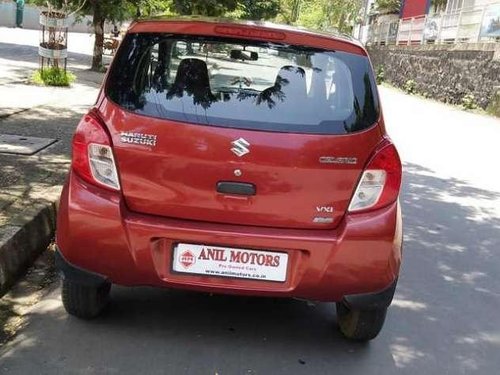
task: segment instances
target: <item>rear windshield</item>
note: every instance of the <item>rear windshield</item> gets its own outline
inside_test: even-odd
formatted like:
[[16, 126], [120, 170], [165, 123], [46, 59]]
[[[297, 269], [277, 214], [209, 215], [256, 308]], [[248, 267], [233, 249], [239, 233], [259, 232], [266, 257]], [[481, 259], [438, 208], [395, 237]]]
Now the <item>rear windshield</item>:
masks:
[[263, 42], [245, 41], [232, 39], [185, 36], [159, 33], [128, 34], [124, 40], [110, 72], [106, 88], [108, 97], [122, 107], [141, 115], [170, 120], [204, 125], [268, 131], [320, 134], [343, 134], [363, 130], [375, 123], [378, 117], [378, 104], [371, 67], [367, 57], [339, 51], [333, 51]]

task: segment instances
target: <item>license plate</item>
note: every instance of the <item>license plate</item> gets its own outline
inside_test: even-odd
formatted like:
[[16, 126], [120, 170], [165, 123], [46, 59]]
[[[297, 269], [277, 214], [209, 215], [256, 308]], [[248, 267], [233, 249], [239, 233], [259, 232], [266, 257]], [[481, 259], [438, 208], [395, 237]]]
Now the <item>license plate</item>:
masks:
[[180, 273], [197, 274], [210, 276], [262, 280], [267, 281], [277, 281], [282, 282], [286, 280], [288, 257], [288, 253], [265, 251], [261, 251], [233, 248], [200, 245], [184, 244], [179, 244], [174, 248], [173, 261], [173, 270]]

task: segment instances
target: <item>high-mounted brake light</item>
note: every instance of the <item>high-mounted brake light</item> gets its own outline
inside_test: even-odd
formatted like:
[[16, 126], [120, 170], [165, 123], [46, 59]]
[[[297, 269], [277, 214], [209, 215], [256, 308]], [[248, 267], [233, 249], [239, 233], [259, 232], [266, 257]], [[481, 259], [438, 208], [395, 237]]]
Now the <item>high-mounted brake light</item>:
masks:
[[257, 28], [244, 27], [232, 26], [215, 26], [215, 32], [219, 34], [241, 37], [255, 38], [267, 40], [284, 40], [286, 37], [284, 33], [277, 31], [265, 30]]
[[402, 166], [399, 156], [395, 147], [391, 142], [387, 140], [377, 149], [365, 168], [361, 178], [353, 196], [348, 210], [351, 212], [358, 212], [377, 209], [384, 207], [394, 202], [398, 197], [401, 184], [402, 174]]
[[78, 125], [72, 143], [73, 148], [72, 153], [72, 168], [79, 176], [89, 183], [114, 190], [120, 190], [120, 187], [117, 170], [113, 155], [110, 139], [97, 116], [91, 112], [84, 116]]

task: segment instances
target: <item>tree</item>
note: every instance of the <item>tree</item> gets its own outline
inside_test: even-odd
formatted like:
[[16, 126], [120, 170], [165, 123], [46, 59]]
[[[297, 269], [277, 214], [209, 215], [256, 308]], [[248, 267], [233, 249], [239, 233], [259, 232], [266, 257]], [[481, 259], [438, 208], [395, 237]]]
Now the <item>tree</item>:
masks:
[[[104, 35], [104, 25], [106, 21], [117, 22], [144, 15], [150, 16], [154, 13], [166, 9], [166, 5], [164, 1], [156, 0], [108, 0], [104, 1], [98, 0], [87, 0], [80, 12], [84, 14], [90, 14], [93, 18], [92, 24], [94, 29], [95, 36], [95, 40], [92, 63], [91, 70], [102, 70], [102, 62]], [[143, 10], [146, 10], [145, 15]]]
[[220, 16], [227, 16], [233, 18], [251, 19], [258, 20], [275, 18], [280, 10], [280, 0], [173, 0], [170, 6], [170, 10], [175, 13], [182, 15], [195, 15], [219, 17]]
[[242, 8], [242, 13], [240, 16], [240, 18], [255, 20], [270, 19], [275, 18], [280, 10], [280, 2], [277, 0], [240, 0]]
[[335, 28], [341, 32], [350, 33], [360, 14], [362, 4], [362, 0], [332, 0], [323, 5], [323, 22], [320, 26], [320, 28], [325, 29]]
[[91, 70], [100, 71], [103, 67], [102, 60], [104, 36], [104, 26], [106, 21], [113, 22], [117, 22], [136, 17], [141, 15], [141, 11], [145, 9], [149, 14], [159, 10], [166, 9], [168, 2], [157, 0], [108, 0], [104, 1], [98, 0], [29, 0], [29, 2], [38, 5], [48, 5], [53, 8], [57, 9], [61, 9], [65, 12], [75, 12], [80, 16], [90, 15], [93, 17], [92, 26], [94, 31], [95, 37]]
[[171, 10], [178, 14], [183, 15], [192, 15], [215, 16], [221, 16], [228, 12], [236, 10], [238, 6], [238, 0], [173, 0], [171, 6], [170, 5]]
[[362, 4], [362, 0], [281, 0], [280, 5], [280, 14], [277, 20], [290, 24], [295, 24], [317, 29], [321, 29], [325, 30], [332, 29], [336, 29], [342, 32], [350, 32], [357, 18], [359, 17]]
[[399, 12], [401, 8], [401, 0], [376, 0], [375, 5], [375, 9], [380, 12], [385, 13], [399, 13]]
[[284, 22], [288, 24], [295, 24], [298, 20], [300, 13], [300, 9], [303, 2], [304, 4], [304, 0], [280, 0], [280, 15], [278, 16], [278, 20]]
[[129, 15], [133, 17], [135, 15], [137, 18], [145, 16], [150, 16], [160, 12], [164, 11], [168, 8], [171, 1], [161, 0], [128, 0], [128, 3], [130, 3], [132, 8], [128, 12]]
[[431, 0], [431, 5], [434, 11], [434, 13], [437, 13], [445, 11], [447, 4], [447, 0]]
[[279, 19], [287, 23], [301, 25], [313, 28], [326, 30], [334, 28], [342, 32], [349, 32], [352, 28], [356, 20], [359, 15], [362, 4], [362, 0], [281, 0], [281, 14]]

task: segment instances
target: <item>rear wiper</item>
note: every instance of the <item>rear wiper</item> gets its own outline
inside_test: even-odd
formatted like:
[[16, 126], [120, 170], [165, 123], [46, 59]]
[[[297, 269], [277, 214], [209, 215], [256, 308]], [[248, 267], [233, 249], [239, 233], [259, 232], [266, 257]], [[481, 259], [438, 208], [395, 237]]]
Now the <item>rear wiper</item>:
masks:
[[241, 88], [233, 86], [219, 86], [221, 87], [217, 87], [216, 90], [222, 92], [227, 92], [227, 91], [231, 92], [235, 92], [248, 91], [258, 93], [262, 92], [261, 91], [253, 88], [249, 88], [247, 87]]

